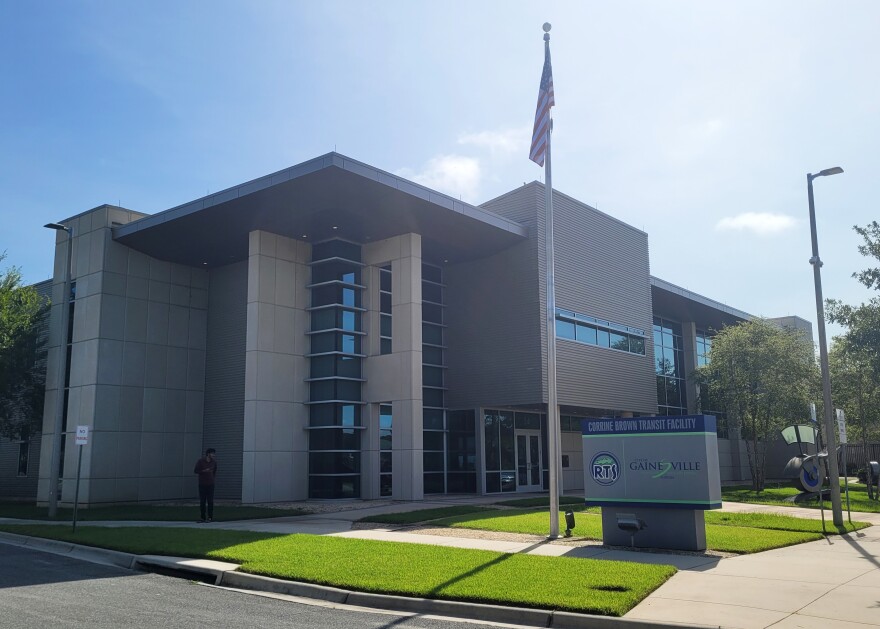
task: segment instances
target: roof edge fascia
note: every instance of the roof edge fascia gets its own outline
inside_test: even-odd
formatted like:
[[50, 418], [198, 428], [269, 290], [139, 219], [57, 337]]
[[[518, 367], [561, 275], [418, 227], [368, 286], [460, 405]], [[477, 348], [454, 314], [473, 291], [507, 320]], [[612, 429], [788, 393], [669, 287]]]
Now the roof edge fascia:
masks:
[[287, 168], [145, 217], [114, 229], [114, 236], [119, 237], [135, 233], [215, 206], [327, 168], [336, 167], [446, 209], [489, 224], [522, 237], [527, 237], [527, 229], [520, 224], [481, 208], [467, 203], [335, 152], [326, 154]]

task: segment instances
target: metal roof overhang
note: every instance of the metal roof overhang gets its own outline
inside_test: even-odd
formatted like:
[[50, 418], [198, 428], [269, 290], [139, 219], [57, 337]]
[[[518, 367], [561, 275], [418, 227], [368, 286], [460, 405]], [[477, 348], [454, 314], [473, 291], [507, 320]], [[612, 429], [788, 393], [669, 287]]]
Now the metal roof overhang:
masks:
[[193, 266], [219, 266], [248, 258], [248, 232], [262, 230], [314, 243], [335, 237], [362, 243], [374, 242], [405, 233], [421, 234], [423, 258], [430, 261], [452, 263], [484, 256], [513, 245], [527, 237], [527, 229], [517, 223], [336, 153], [330, 153], [301, 164], [116, 228], [113, 233], [117, 241], [156, 258]]
[[727, 325], [732, 325], [745, 320], [753, 319], [752, 315], [652, 276], [650, 279], [652, 292], [653, 311], [654, 315], [674, 320], [680, 322], [695, 322], [700, 329], [716, 331]]

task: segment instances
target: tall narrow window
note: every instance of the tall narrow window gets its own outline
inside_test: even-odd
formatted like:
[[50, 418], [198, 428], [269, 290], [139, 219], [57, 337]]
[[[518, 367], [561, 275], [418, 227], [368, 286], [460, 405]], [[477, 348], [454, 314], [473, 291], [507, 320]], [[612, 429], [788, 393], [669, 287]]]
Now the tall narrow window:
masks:
[[392, 353], [392, 272], [391, 265], [387, 265], [380, 268], [380, 289], [379, 293], [380, 301], [380, 354], [388, 354]]
[[392, 430], [393, 426], [392, 407], [390, 404], [382, 404], [379, 408], [379, 425], [380, 451], [379, 455], [380, 461], [380, 496], [392, 496]]
[[308, 287], [311, 291], [312, 302], [309, 308], [311, 319], [309, 335], [311, 340], [309, 390], [309, 497], [315, 499], [360, 498], [362, 404], [361, 337], [365, 334], [362, 330], [361, 294], [364, 288], [360, 283], [362, 265], [359, 245], [333, 239], [313, 246], [311, 264], [312, 280]]
[[30, 443], [27, 439], [19, 444], [18, 472], [18, 476], [27, 476], [28, 474], [29, 447]]
[[[68, 296], [69, 302], [69, 308], [67, 324], [68, 328], [67, 345], [64, 353], [65, 361], [63, 392], [62, 425], [62, 434], [67, 432], [68, 420], [68, 410], [70, 394], [71, 361], [72, 355], [74, 324], [76, 300], [76, 281], [72, 281], [70, 285], [70, 292]], [[60, 470], [64, 469], [67, 439], [66, 438], [61, 440]]]
[[447, 493], [447, 431], [445, 401], [445, 323], [444, 287], [441, 267], [422, 264], [423, 390], [423, 443], [424, 493]]
[[681, 324], [658, 317], [654, 317], [653, 328], [655, 363], [655, 368], [657, 379], [658, 403], [658, 415], [682, 415], [687, 413], [687, 402], [686, 395]]
[[[709, 410], [720, 406], [717, 396], [711, 394], [708, 384], [701, 384], [697, 389], [699, 413], [716, 416], [716, 427], [718, 438], [729, 439], [729, 432], [726, 414], [720, 411]], [[706, 331], [696, 329], [695, 343], [698, 368], [708, 364], [712, 343], [712, 336]]]

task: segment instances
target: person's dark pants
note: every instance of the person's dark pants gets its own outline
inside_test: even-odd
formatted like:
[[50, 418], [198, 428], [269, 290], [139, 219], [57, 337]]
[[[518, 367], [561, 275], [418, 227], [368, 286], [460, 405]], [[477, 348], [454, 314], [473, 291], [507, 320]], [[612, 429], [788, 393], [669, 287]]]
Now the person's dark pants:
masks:
[[[209, 519], [213, 519], [214, 497], [215, 485], [199, 485], [200, 514], [202, 520]], [[206, 505], [207, 507], [207, 519], [206, 516]]]

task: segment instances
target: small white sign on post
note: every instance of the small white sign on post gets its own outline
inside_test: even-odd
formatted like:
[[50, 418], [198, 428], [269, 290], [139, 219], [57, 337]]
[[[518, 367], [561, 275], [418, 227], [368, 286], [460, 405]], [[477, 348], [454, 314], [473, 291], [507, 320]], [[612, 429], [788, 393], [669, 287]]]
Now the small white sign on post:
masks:
[[837, 421], [838, 425], [839, 437], [839, 443], [843, 445], [847, 444], [847, 436], [845, 418], [844, 411], [841, 409], [836, 409]]
[[89, 427], [87, 426], [77, 426], [75, 438], [75, 444], [79, 446], [87, 445], [88, 441]]

